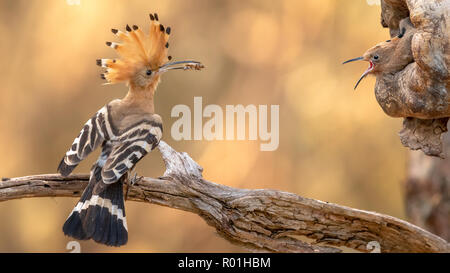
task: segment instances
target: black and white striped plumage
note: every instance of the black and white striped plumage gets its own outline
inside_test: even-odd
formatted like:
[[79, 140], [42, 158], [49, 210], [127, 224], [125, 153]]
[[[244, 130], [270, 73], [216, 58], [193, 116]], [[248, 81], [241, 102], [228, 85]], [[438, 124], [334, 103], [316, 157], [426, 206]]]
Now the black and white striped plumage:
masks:
[[110, 105], [106, 105], [95, 114], [85, 125], [60, 163], [58, 170], [63, 176], [69, 175], [78, 164], [100, 145], [102, 145], [102, 152], [97, 161], [93, 166], [91, 170], [89, 183], [78, 203], [64, 224], [63, 229], [65, 234], [80, 240], [92, 239], [100, 243], [113, 246], [118, 246], [126, 244], [128, 237], [127, 225], [125, 215], [123, 191], [123, 183], [130, 171], [140, 159], [157, 146], [162, 136], [162, 126], [160, 117], [156, 114], [148, 115], [127, 121], [127, 126], [122, 130], [117, 129], [112, 121]]

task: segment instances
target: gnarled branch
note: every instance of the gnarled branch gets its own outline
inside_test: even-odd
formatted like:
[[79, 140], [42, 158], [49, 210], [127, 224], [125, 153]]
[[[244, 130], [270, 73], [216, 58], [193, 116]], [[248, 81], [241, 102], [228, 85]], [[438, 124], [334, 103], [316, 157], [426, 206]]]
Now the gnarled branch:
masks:
[[[202, 168], [185, 153], [178, 153], [163, 141], [158, 145], [167, 169], [163, 178], [144, 178], [129, 189], [128, 200], [152, 203], [195, 213], [216, 229], [219, 235], [231, 242], [245, 247], [253, 251], [284, 252], [341, 252], [336, 246], [344, 246], [360, 251], [370, 251], [368, 246], [379, 243], [381, 252], [450, 252], [450, 246], [446, 241], [416, 226], [393, 217], [306, 198], [290, 193], [268, 189], [260, 190], [237, 189], [207, 181], [202, 178]], [[78, 197], [86, 186], [89, 179], [88, 175], [72, 175], [65, 178], [55, 174], [48, 174], [6, 179], [0, 183], [0, 201], [31, 197]]]
[[414, 61], [400, 71], [388, 76], [377, 78], [377, 83], [375, 89], [375, 95], [380, 105], [387, 114], [394, 117], [401, 117], [405, 118], [400, 136], [402, 144], [414, 150], [420, 149], [427, 155], [443, 157], [441, 135], [447, 131], [447, 123], [450, 116], [450, 97], [448, 91], [450, 84], [450, 34], [448, 24], [450, 13], [450, 0], [439, 1], [417, 0], [381, 0], [381, 22], [383, 27], [388, 27], [392, 37], [398, 35], [402, 19], [409, 18], [413, 26], [413, 34], [410, 46], [404, 48], [404, 55], [412, 55]]

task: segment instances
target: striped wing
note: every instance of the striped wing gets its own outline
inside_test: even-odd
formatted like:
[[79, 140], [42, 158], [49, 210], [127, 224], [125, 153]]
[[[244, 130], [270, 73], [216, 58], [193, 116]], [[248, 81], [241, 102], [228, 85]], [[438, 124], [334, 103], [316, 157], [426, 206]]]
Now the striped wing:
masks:
[[135, 164], [158, 145], [162, 135], [162, 124], [157, 122], [145, 120], [132, 126], [123, 133], [117, 140], [113, 142], [113, 148], [102, 170], [102, 179], [105, 184], [110, 184], [119, 180], [122, 175], [133, 168]]
[[93, 117], [86, 122], [77, 138], [76, 137], [70, 149], [66, 153], [59, 165], [57, 170], [61, 175], [65, 176], [69, 175], [84, 158], [85, 158], [102, 143], [106, 140], [112, 140], [116, 139], [111, 128], [108, 117], [108, 112], [107, 105], [98, 111]]

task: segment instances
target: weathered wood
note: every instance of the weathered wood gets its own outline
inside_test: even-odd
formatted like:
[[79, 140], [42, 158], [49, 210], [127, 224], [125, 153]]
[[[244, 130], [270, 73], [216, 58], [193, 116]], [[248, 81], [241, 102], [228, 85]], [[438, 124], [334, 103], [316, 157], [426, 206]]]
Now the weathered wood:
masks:
[[[291, 193], [267, 189], [253, 190], [233, 188], [204, 180], [201, 174], [202, 168], [185, 153], [178, 153], [162, 140], [159, 147], [167, 168], [164, 176], [158, 179], [150, 178], [143, 178], [129, 189], [128, 200], [146, 202], [191, 212], [199, 215], [225, 239], [253, 251], [284, 252], [340, 252], [339, 245], [366, 252], [370, 242], [378, 242], [382, 252], [450, 252], [450, 245], [443, 239], [409, 223], [386, 215], [360, 210], [302, 197]], [[31, 197], [79, 197], [88, 181], [88, 175], [72, 175], [66, 178], [52, 174], [13, 178], [0, 182], [0, 201]]]
[[[450, 158], [442, 159], [425, 156], [424, 154], [416, 151], [410, 151], [409, 155], [407, 177], [404, 184], [405, 204], [406, 214], [411, 222], [441, 237], [446, 240], [450, 240]], [[450, 150], [450, 135], [444, 135], [444, 147]]]
[[404, 119], [403, 124], [403, 129], [399, 133], [401, 142], [405, 147], [409, 147], [412, 150], [421, 150], [426, 155], [437, 156], [435, 157], [445, 158], [445, 152], [442, 143], [442, 134], [448, 131], [447, 126], [449, 118], [429, 119], [421, 119], [409, 117]]
[[[414, 61], [407, 65], [403, 70], [378, 77], [375, 89], [376, 98], [383, 110], [390, 116], [407, 118], [403, 124], [403, 129], [400, 133], [402, 144], [412, 149], [420, 149], [427, 155], [443, 157], [441, 134], [447, 131], [447, 122], [450, 115], [450, 96], [448, 92], [450, 85], [450, 74], [448, 69], [450, 65], [450, 30], [448, 20], [450, 16], [450, 0], [429, 1], [425, 0], [381, 0], [381, 22], [384, 27], [389, 27], [391, 37], [398, 35], [401, 20], [409, 17], [414, 29], [407, 31], [413, 35], [409, 46], [404, 48], [403, 55], [412, 55]], [[434, 130], [436, 125], [443, 130]]]

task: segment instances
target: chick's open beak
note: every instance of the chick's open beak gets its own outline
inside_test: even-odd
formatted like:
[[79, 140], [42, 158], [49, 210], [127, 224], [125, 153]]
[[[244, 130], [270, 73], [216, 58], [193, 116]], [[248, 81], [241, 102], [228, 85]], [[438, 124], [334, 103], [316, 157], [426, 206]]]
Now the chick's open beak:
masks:
[[178, 69], [185, 70], [191, 69], [198, 70], [204, 68], [204, 65], [199, 62], [195, 61], [179, 61], [175, 62], [167, 63], [158, 68], [158, 73], [162, 73], [166, 72], [170, 70], [180, 70]]
[[[354, 88], [355, 91], [357, 87], [363, 78], [365, 78], [373, 69], [373, 65], [372, 61], [369, 61], [369, 67], [367, 69], [361, 76], [357, 82]], [[355, 58], [348, 60], [342, 63], [344, 64], [355, 61], [364, 60], [364, 57], [358, 57], [356, 58]]]

